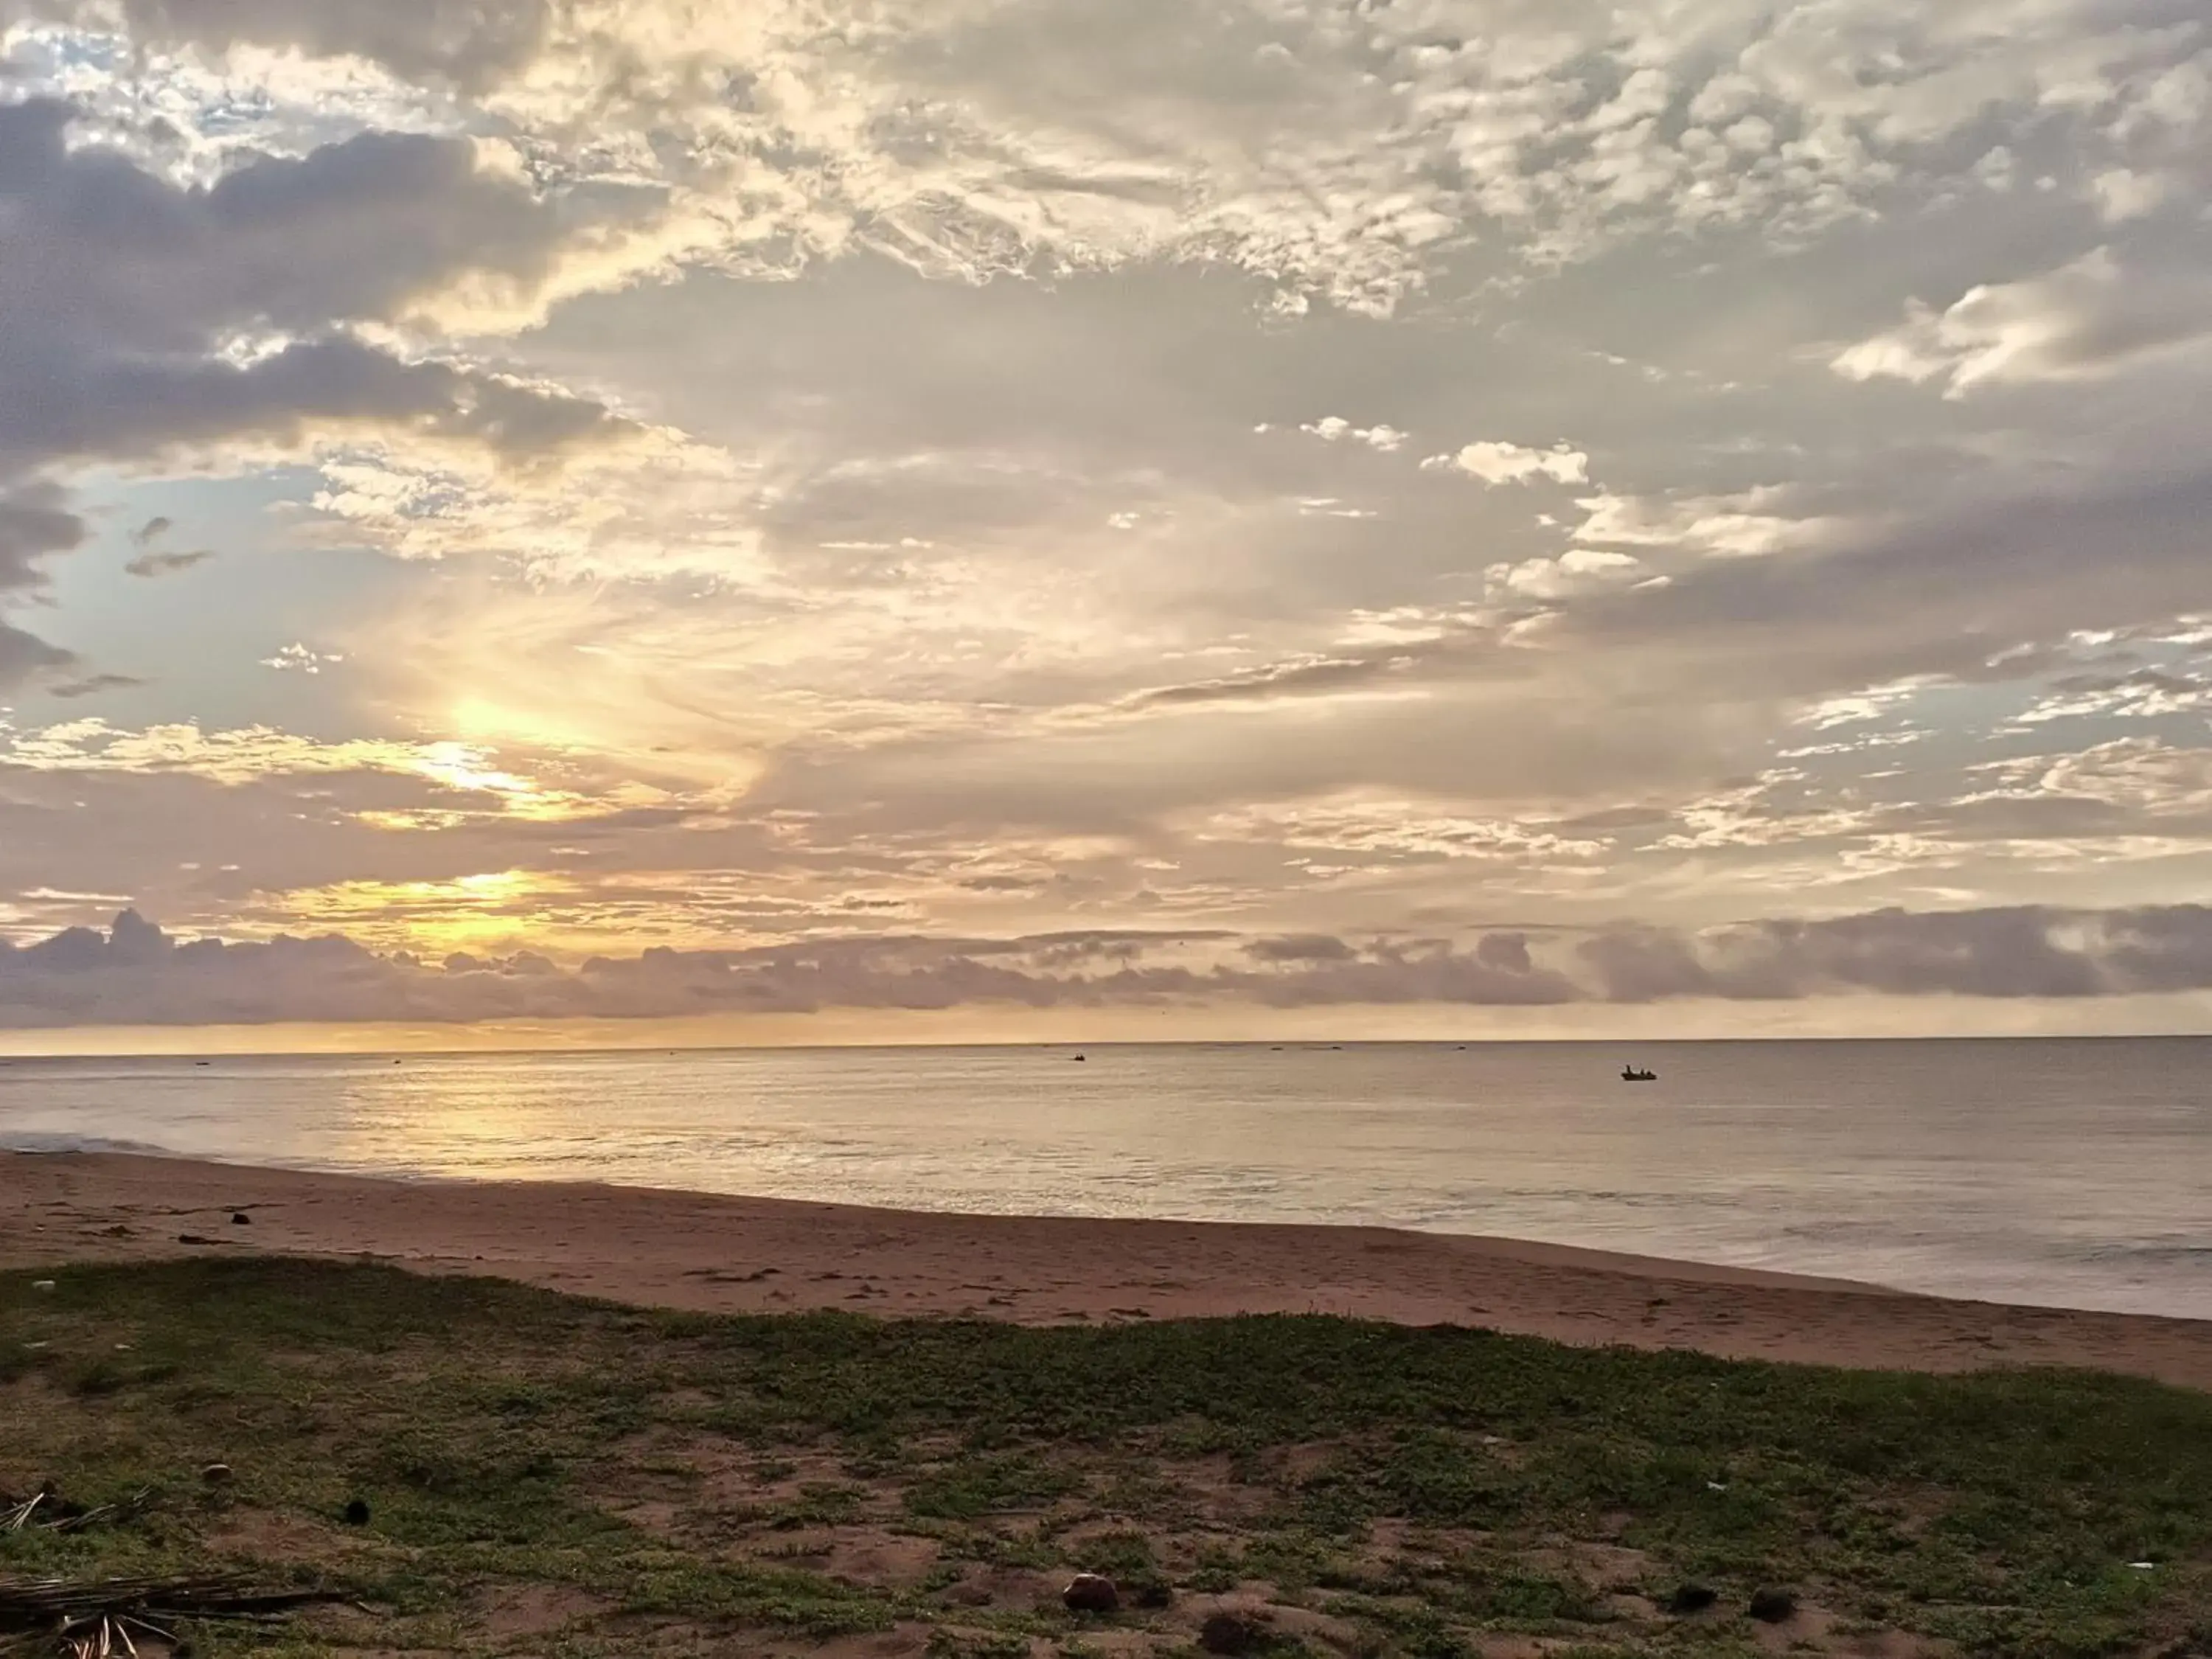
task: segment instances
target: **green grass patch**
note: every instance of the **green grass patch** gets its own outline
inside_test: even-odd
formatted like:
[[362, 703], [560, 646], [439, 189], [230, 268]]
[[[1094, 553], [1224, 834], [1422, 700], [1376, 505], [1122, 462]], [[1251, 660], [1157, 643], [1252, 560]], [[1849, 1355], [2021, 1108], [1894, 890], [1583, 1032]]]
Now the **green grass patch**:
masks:
[[[1601, 1652], [1747, 1652], [1742, 1601], [1754, 1585], [1783, 1584], [1837, 1619], [1952, 1643], [1966, 1653], [2068, 1659], [2189, 1651], [2212, 1632], [2212, 1397], [2130, 1379], [2053, 1370], [1934, 1378], [1574, 1348], [1488, 1334], [1288, 1317], [1043, 1329], [831, 1315], [714, 1318], [611, 1307], [483, 1279], [416, 1278], [379, 1267], [234, 1260], [57, 1271], [52, 1294], [0, 1274], [0, 1490], [21, 1495], [48, 1477], [87, 1505], [157, 1488], [145, 1514], [76, 1534], [0, 1533], [0, 1574], [103, 1574], [246, 1565], [275, 1581], [325, 1583], [367, 1608], [285, 1634], [210, 1634], [209, 1654], [427, 1646], [444, 1652], [714, 1650], [736, 1631], [768, 1631], [784, 1646], [865, 1635], [945, 1655], [1011, 1651], [1036, 1636], [1075, 1653], [1102, 1637], [1059, 1610], [1050, 1586], [1073, 1568], [1106, 1571], [1154, 1599], [1110, 1620], [1165, 1653], [1188, 1650], [1204, 1597], [1251, 1583], [1338, 1629], [1348, 1650], [1420, 1656], [1474, 1653], [1490, 1632], [1530, 1632]], [[1690, 1580], [1715, 1587], [1722, 1605], [1695, 1621], [1620, 1613], [1624, 1587], [1659, 1601]], [[947, 1603], [969, 1571], [1001, 1576], [996, 1602]], [[487, 1608], [533, 1586], [528, 1630]], [[229, 1485], [203, 1485], [198, 1470], [219, 1460], [236, 1471]]]

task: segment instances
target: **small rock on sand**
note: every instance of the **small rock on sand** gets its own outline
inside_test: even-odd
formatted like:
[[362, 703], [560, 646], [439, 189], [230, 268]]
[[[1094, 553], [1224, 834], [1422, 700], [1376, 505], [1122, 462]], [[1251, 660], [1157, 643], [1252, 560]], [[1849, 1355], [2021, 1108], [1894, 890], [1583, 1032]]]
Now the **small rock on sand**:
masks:
[[1068, 1583], [1062, 1595], [1063, 1604], [1071, 1611], [1099, 1613], [1109, 1613], [1116, 1611], [1120, 1605], [1119, 1592], [1112, 1580], [1098, 1574], [1080, 1573]]
[[1796, 1606], [1794, 1595], [1787, 1590], [1771, 1588], [1763, 1588], [1752, 1594], [1747, 1610], [1752, 1618], [1761, 1622], [1774, 1624], [1785, 1622], [1795, 1614]]
[[1224, 1608], [1209, 1615], [1201, 1626], [1198, 1639], [1199, 1647], [1209, 1654], [1228, 1656], [1244, 1655], [1261, 1645], [1267, 1634], [1265, 1625], [1258, 1616], [1248, 1612]]

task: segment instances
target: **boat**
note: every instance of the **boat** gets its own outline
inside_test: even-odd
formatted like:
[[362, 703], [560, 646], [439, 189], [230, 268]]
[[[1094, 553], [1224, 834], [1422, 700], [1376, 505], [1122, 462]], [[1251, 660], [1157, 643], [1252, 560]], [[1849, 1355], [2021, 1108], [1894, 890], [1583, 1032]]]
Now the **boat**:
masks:
[[1621, 1081], [1632, 1083], [1650, 1082], [1657, 1080], [1657, 1073], [1647, 1068], [1638, 1068], [1632, 1066], [1624, 1067], [1620, 1074]]

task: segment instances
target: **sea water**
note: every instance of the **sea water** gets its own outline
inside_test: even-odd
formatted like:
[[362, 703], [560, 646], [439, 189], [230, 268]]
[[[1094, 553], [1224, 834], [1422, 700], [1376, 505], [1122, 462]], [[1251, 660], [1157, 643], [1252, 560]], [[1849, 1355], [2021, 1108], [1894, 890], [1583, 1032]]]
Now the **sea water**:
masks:
[[[0, 1147], [111, 1146], [221, 1160], [418, 1177], [597, 1181], [934, 1210], [1389, 1225], [1535, 1240], [1850, 1278], [1919, 1291], [2000, 1300], [2212, 1317], [2212, 1039], [1672, 1043], [1668, 1044], [1221, 1044], [1044, 1048], [933, 1048], [344, 1057], [12, 1060], [0, 1066]], [[1630, 1061], [1657, 1069], [1657, 1082], [1623, 1084]]]

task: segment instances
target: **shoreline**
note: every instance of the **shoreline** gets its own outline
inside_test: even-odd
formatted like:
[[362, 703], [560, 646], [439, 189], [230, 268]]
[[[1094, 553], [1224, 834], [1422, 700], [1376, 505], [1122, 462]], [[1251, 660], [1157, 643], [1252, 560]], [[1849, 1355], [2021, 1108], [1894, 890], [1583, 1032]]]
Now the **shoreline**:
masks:
[[1869, 1285], [1498, 1238], [1351, 1226], [985, 1215], [893, 1210], [598, 1184], [398, 1180], [111, 1152], [0, 1152], [0, 1270], [169, 1259], [228, 1252], [376, 1260], [423, 1273], [487, 1275], [613, 1301], [697, 1311], [755, 1313], [835, 1310], [894, 1317], [974, 1317], [1035, 1325], [1314, 1312], [1415, 1325], [1468, 1325], [1587, 1346], [1692, 1349], [1723, 1357], [1939, 1372], [2053, 1364], [2121, 1372], [2212, 1391], [2212, 1321], [1951, 1300]]

